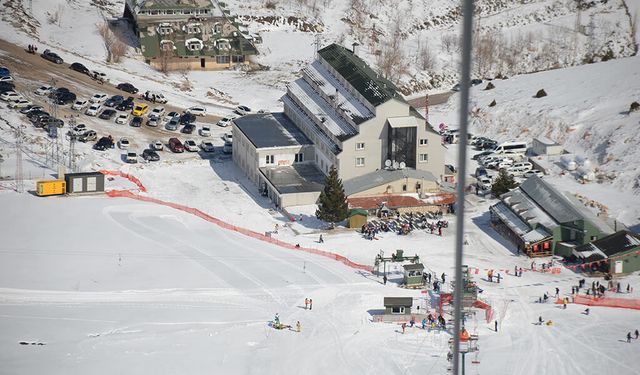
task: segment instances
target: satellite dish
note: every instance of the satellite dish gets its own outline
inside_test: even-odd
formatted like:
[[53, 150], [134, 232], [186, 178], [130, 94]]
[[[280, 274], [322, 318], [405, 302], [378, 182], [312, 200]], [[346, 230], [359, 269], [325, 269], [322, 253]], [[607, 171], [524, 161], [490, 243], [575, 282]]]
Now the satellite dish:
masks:
[[386, 165], [384, 166], [388, 167], [386, 168], [391, 167], [392, 163], [390, 159], [387, 159], [384, 164]]
[[406, 163], [405, 162], [401, 162], [399, 165], [399, 166], [400, 169], [404, 169], [406, 167]]
[[393, 161], [393, 167], [394, 169], [398, 169], [399, 167], [399, 163], [397, 161]]

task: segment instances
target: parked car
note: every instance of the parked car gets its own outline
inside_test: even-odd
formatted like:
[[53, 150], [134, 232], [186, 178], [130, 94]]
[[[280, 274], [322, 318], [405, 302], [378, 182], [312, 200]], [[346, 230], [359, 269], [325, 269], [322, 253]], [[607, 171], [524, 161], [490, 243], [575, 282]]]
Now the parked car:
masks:
[[70, 91], [68, 88], [64, 87], [58, 87], [60, 88], [56, 88], [49, 93], [48, 96], [50, 98], [55, 100], [56, 99], [61, 95], [66, 94], [64, 93], [69, 93]]
[[89, 75], [90, 74], [90, 70], [87, 67], [80, 63], [76, 62], [70, 65], [70, 69], [71, 69], [78, 72]]
[[8, 91], [0, 95], [0, 100], [7, 101], [12, 101], [23, 98], [22, 95], [14, 91]]
[[45, 85], [41, 86], [33, 92], [37, 95], [41, 96], [48, 95], [53, 89], [53, 87], [48, 85]]
[[183, 125], [192, 123], [196, 121], [196, 119], [195, 115], [188, 113], [183, 113], [180, 118], [180, 119], [179, 123]]
[[531, 169], [523, 174], [524, 179], [525, 178], [529, 178], [535, 175], [536, 176], [540, 178], [544, 177], [544, 173], [539, 170], [535, 169]]
[[5, 67], [0, 67], [0, 77], [7, 76], [9, 76], [11, 74], [9, 69]]
[[158, 117], [152, 116], [150, 116], [147, 121], [146, 125], [152, 127], [156, 127], [160, 124], [161, 120]]
[[234, 118], [232, 117], [224, 117], [218, 121], [216, 125], [222, 127], [226, 127], [230, 125]]
[[20, 113], [23, 114], [27, 114], [31, 112], [43, 110], [44, 109], [43, 107], [39, 105], [32, 104], [20, 109]]
[[483, 176], [479, 178], [478, 177], [476, 185], [479, 190], [490, 190], [492, 186], [492, 180], [487, 176]]
[[100, 119], [107, 120], [112, 120], [115, 115], [116, 115], [116, 111], [112, 109], [106, 109], [102, 111], [102, 112], [99, 116]]
[[519, 176], [533, 169], [533, 165], [529, 162], [516, 162], [511, 165], [511, 166], [507, 168], [507, 172], [515, 176]]
[[129, 83], [121, 83], [116, 86], [117, 89], [127, 92], [131, 94], [135, 94], [139, 91], [136, 87]]
[[235, 108], [235, 112], [242, 116], [251, 113], [251, 109], [250, 108], [246, 106], [240, 105]]
[[97, 143], [92, 147], [97, 150], [103, 151], [110, 148], [114, 148], [114, 144], [113, 140], [111, 136], [107, 136], [109, 137], [103, 137], [99, 139]]
[[105, 101], [105, 106], [110, 107], [115, 107], [122, 103], [125, 100], [123, 96], [119, 95], [115, 95]]
[[129, 117], [130, 117], [129, 113], [121, 113], [116, 117], [115, 122], [117, 124], [121, 124], [121, 125], [125, 124], [129, 121]]
[[142, 154], [143, 159], [144, 159], [148, 161], [159, 161], [160, 158], [157, 152], [151, 149], [145, 149]]
[[475, 177], [478, 178], [482, 176], [488, 176], [488, 172], [486, 168], [482, 167], [477, 167], [475, 173]]
[[79, 136], [87, 132], [88, 130], [87, 126], [84, 124], [77, 124], [72, 130], [71, 128], [71, 133], [77, 136]]
[[126, 98], [123, 102], [116, 106], [116, 109], [120, 111], [130, 111], [133, 109], [134, 105], [134, 99], [131, 97]]
[[95, 94], [88, 100], [92, 103], [101, 103], [107, 100], [108, 96], [107, 94], [102, 93], [98, 93], [96, 94]]
[[3, 83], [13, 82], [14, 80], [12, 76], [1, 76], [0, 79], [0, 83], [5, 82]]
[[155, 140], [151, 145], [152, 148], [157, 151], [163, 150], [164, 146], [162, 142], [158, 140]]
[[223, 136], [223, 141], [224, 139], [225, 143], [232, 143], [233, 141], [232, 133], [225, 133]]
[[231, 154], [233, 149], [232, 144], [230, 143], [225, 143], [223, 147], [223, 153], [226, 154]]
[[43, 110], [33, 110], [35, 111], [31, 111], [26, 114], [28, 119], [33, 122], [34, 120], [35, 119], [42, 116], [49, 116], [49, 113]]
[[206, 108], [202, 106], [193, 106], [189, 108], [184, 112], [189, 113], [198, 116], [205, 116], [206, 114]]
[[125, 156], [125, 161], [128, 163], [133, 164], [137, 163], [137, 154], [134, 152], [127, 152]]
[[0, 94], [4, 93], [8, 91], [15, 91], [15, 85], [11, 82], [0, 82]]
[[102, 106], [98, 103], [94, 103], [90, 105], [85, 112], [86, 115], [91, 116], [97, 116], [100, 111], [102, 108]]
[[78, 141], [82, 142], [95, 141], [97, 138], [97, 134], [95, 131], [91, 130], [88, 131], [78, 137]]
[[159, 119], [163, 116], [165, 112], [165, 108], [161, 106], [160, 106], [153, 108], [149, 115], [151, 117], [156, 117]]
[[202, 137], [209, 137], [211, 134], [211, 130], [210, 126], [206, 125], [202, 127], [199, 132]]
[[8, 107], [11, 108], [16, 108], [18, 109], [26, 107], [33, 104], [32, 102], [24, 98], [20, 98], [10, 102], [9, 103]]
[[205, 141], [203, 140], [200, 145], [201, 149], [205, 152], [214, 152], [214, 146], [212, 142], [210, 141]]
[[163, 94], [158, 92], [152, 91], [146, 91], [145, 93], [141, 95], [141, 98], [148, 101], [156, 103], [167, 103], [167, 99], [163, 96]]
[[180, 114], [180, 113], [173, 111], [168, 113], [167, 113], [165, 117], [164, 116], [164, 121], [168, 122], [169, 121], [174, 118], [178, 118], [179, 120]]
[[84, 109], [88, 104], [88, 100], [84, 100], [80, 99], [75, 101], [71, 108], [74, 110], [79, 110], [77, 111]]
[[93, 79], [101, 83], [109, 82], [108, 81], [108, 79], [105, 73], [100, 72], [96, 71], [91, 71], [91, 72], [87, 74]]
[[125, 136], [118, 141], [118, 147], [121, 149], [128, 149], [130, 145], [130, 141]]
[[143, 116], [148, 112], [149, 108], [150, 107], [146, 104], [143, 103], [135, 105], [135, 106], [132, 111], [132, 114], [135, 116]]
[[198, 152], [199, 150], [199, 148], [195, 141], [191, 140], [186, 140], [183, 145], [186, 150], [190, 152]]
[[181, 133], [188, 134], [192, 134], [194, 131], [196, 127], [195, 125], [191, 124], [187, 124], [181, 129]]
[[169, 141], [168, 146], [171, 151], [175, 153], [180, 153], [184, 152], [184, 147], [180, 140], [176, 138], [170, 138]]
[[165, 129], [167, 130], [174, 131], [178, 129], [179, 127], [179, 123], [177, 119], [175, 118], [171, 120], [165, 125]]
[[143, 122], [143, 117], [139, 116], [134, 116], [131, 121], [130, 124], [131, 127], [141, 127], [141, 126]]
[[480, 160], [484, 157], [488, 156], [488, 155], [492, 154], [492, 151], [488, 150], [489, 151], [484, 151], [480, 153], [474, 154], [472, 158], [474, 160]]
[[61, 64], [64, 62], [62, 58], [60, 56], [53, 52], [46, 48], [40, 56], [47, 60], [53, 62], [57, 64]]
[[55, 100], [56, 104], [59, 105], [63, 105], [70, 104], [75, 102], [77, 98], [75, 93], [69, 92], [63, 92], [65, 93], [60, 93]]

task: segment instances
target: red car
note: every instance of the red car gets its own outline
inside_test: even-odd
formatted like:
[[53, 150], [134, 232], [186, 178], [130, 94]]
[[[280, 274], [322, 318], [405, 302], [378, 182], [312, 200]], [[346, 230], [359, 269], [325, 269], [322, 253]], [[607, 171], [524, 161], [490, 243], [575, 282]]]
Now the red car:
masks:
[[183, 145], [178, 138], [170, 138], [168, 144], [168, 146], [172, 152], [177, 153], [181, 153], [185, 150]]

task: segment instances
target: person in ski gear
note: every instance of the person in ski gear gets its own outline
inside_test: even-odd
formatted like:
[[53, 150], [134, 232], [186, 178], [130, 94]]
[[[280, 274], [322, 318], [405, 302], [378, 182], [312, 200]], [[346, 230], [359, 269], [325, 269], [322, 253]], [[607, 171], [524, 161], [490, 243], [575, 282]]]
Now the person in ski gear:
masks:
[[274, 319], [274, 320], [276, 327], [280, 325], [280, 322], [279, 315], [280, 314], [276, 313]]
[[635, 333], [635, 339], [638, 339], [640, 335], [640, 333], [638, 329], [636, 329], [634, 333]]
[[296, 326], [296, 328], [297, 332], [301, 332], [301, 325], [299, 321], [297, 321]]
[[309, 310], [313, 309], [312, 308], [313, 303], [312, 299], [309, 299]]
[[385, 274], [383, 277], [383, 282], [385, 286], [387, 282], [387, 277]]
[[558, 298], [559, 296], [559, 289], [557, 286], [555, 289], [556, 292], [555, 297]]
[[495, 332], [498, 332], [498, 324], [497, 319], [494, 323]]
[[543, 320], [541, 316], [539, 316], [538, 321], [538, 325], [542, 325], [543, 321]]
[[305, 311], [308, 307], [308, 305], [309, 301], [308, 298], [305, 298]]
[[319, 239], [319, 243], [324, 243], [323, 236], [324, 235], [320, 234]]
[[441, 276], [442, 282], [444, 285], [445, 281], [445, 276], [446, 276], [444, 272], [443, 272]]
[[[404, 334], [405, 333], [406, 323], [403, 322], [401, 325], [402, 330], [402, 334]], [[629, 336], [630, 338], [630, 334], [629, 332]]]
[[[423, 318], [422, 323], [421, 321], [422, 327], [423, 330], [426, 329], [427, 322], [426, 318]], [[636, 329], [636, 333], [638, 332]], [[637, 336], [636, 337], [637, 339]]]
[[628, 332], [626, 338], [627, 336], [627, 343], [630, 343], [631, 341], [631, 332]]

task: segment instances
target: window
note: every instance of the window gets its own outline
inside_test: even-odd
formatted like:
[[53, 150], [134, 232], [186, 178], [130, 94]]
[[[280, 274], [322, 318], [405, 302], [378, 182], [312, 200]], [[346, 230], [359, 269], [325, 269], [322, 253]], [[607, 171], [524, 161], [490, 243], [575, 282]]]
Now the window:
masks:
[[168, 26], [160, 26], [158, 32], [161, 35], [165, 35], [170, 34], [173, 32], [172, 28]]
[[214, 26], [213, 31], [216, 34], [218, 34], [222, 32], [222, 25], [220, 23], [216, 23]]
[[408, 185], [404, 184], [402, 186], [402, 191], [405, 192], [407, 191], [407, 186]]
[[422, 146], [428, 145], [428, 139], [420, 139], [419, 141], [419, 145]]
[[266, 155], [266, 164], [274, 164], [274, 155]]
[[419, 154], [419, 161], [422, 162], [428, 162], [428, 154], [424, 153], [423, 154]]
[[422, 183], [418, 182], [416, 184], [416, 191], [422, 190], [421, 189], [421, 184]]
[[295, 157], [294, 162], [298, 163], [299, 162], [303, 162], [304, 160], [304, 154], [302, 153], [299, 153], [295, 154]]
[[356, 150], [364, 150], [365, 148], [365, 143], [363, 142], [358, 142], [360, 143], [356, 143]]
[[363, 167], [365, 164], [365, 158], [361, 157], [357, 157], [359, 158], [356, 158], [356, 166], [359, 167]]
[[229, 63], [230, 59], [230, 57], [226, 55], [222, 56], [216, 56], [216, 61], [218, 64]]
[[403, 306], [395, 306], [393, 307], [392, 308], [392, 314], [404, 314], [405, 310], [405, 307]]

